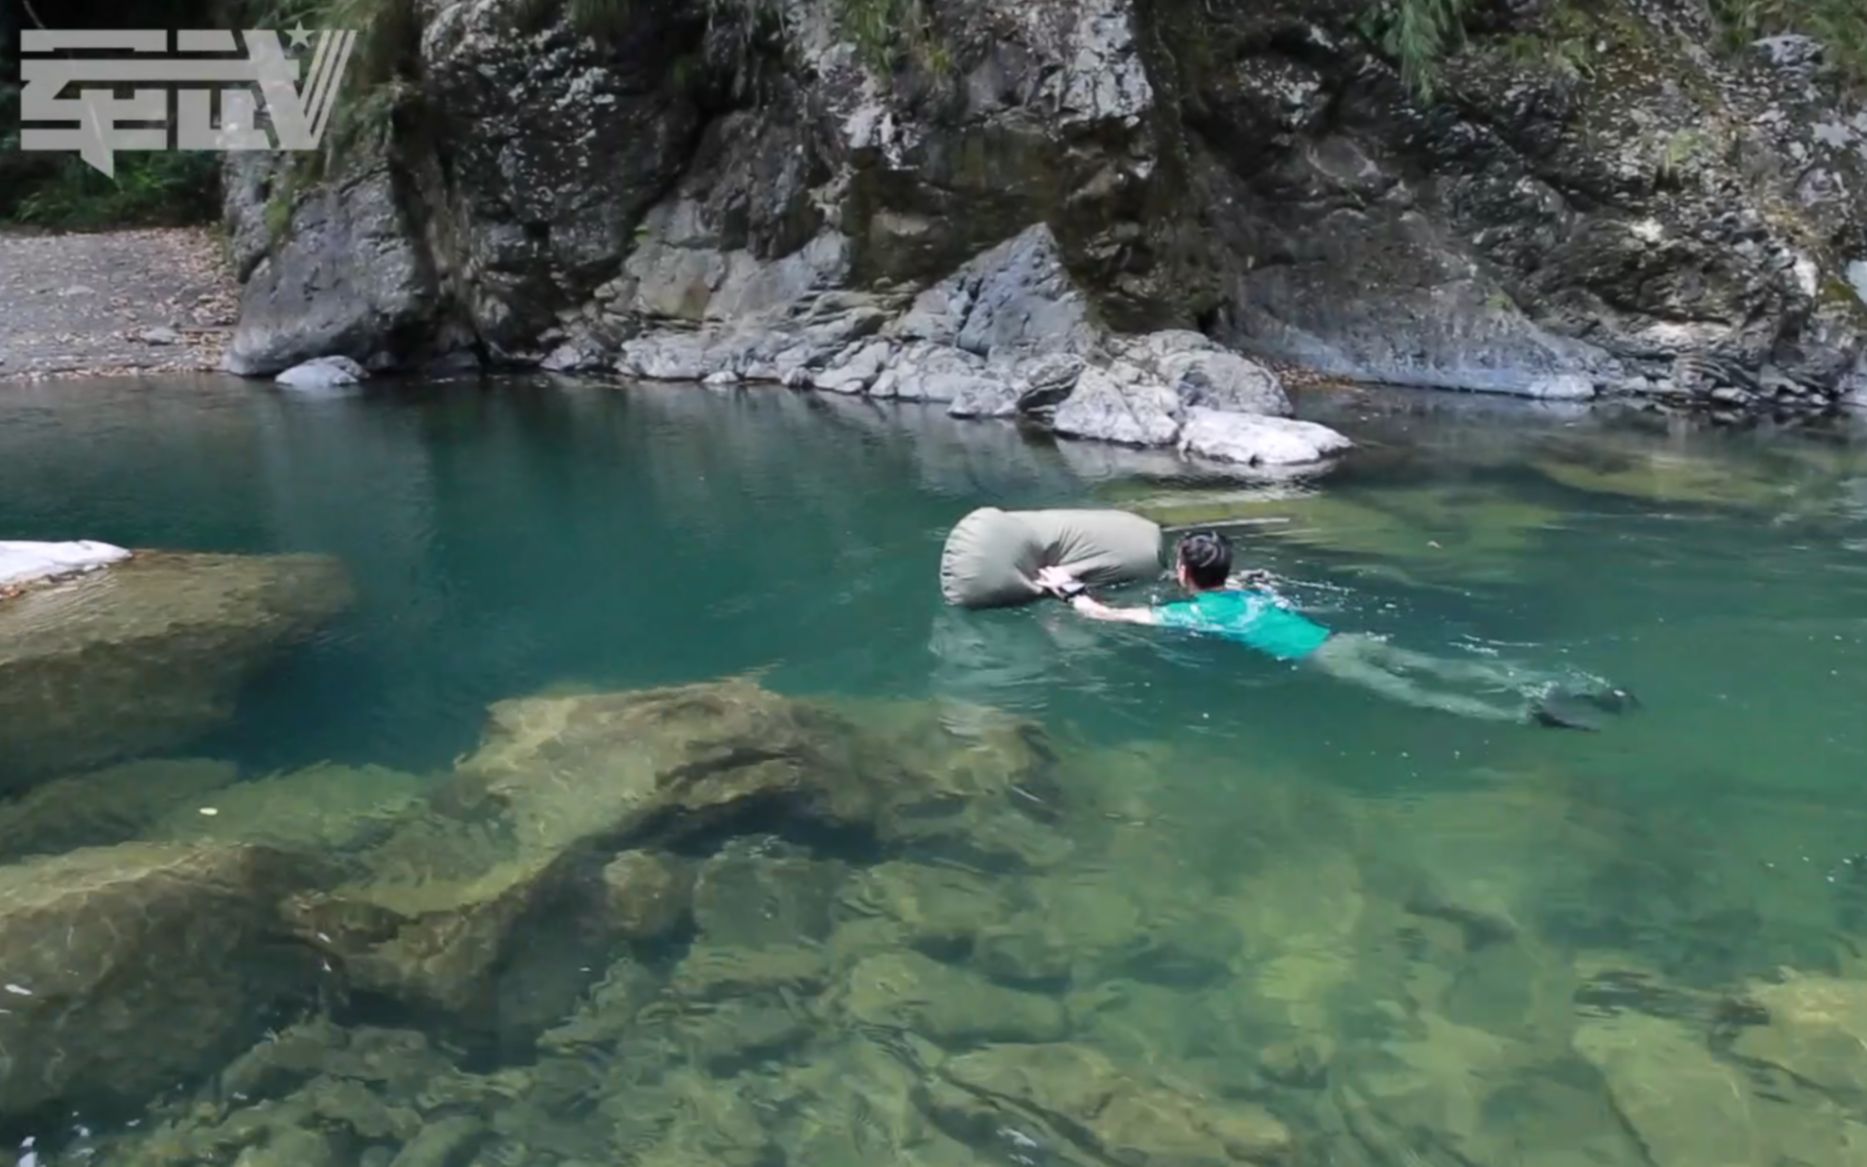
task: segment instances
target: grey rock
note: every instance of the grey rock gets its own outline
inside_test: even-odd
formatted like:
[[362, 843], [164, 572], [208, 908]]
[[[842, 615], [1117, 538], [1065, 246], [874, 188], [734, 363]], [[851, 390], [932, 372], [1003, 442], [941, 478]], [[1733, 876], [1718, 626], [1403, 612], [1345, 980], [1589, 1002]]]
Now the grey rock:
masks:
[[625, 343], [615, 363], [616, 370], [624, 374], [653, 380], [699, 381], [722, 368], [722, 355], [715, 351], [714, 338], [707, 333], [660, 332], [636, 338]]
[[175, 329], [165, 326], [156, 326], [140, 330], [132, 334], [132, 339], [144, 344], [158, 347], [171, 346], [181, 343], [183, 338]]
[[55, 294], [60, 298], [76, 298], [93, 296], [97, 293], [91, 286], [82, 284], [75, 284], [60, 288]]
[[1313, 422], [1194, 407], [1187, 410], [1185, 425], [1178, 436], [1181, 453], [1254, 467], [1279, 467], [1313, 465], [1353, 447], [1349, 439], [1333, 430]]
[[[343, 354], [366, 364], [376, 357], [402, 358], [414, 352], [436, 327], [438, 291], [431, 261], [415, 227], [405, 217], [387, 160], [359, 158], [350, 172], [298, 199], [291, 212], [289, 228], [255, 261], [242, 289], [239, 323], [222, 364], [228, 372], [247, 376], [272, 374], [323, 354]], [[240, 213], [265, 215], [265, 206]]]
[[1119, 385], [1102, 369], [1088, 368], [1081, 373], [1072, 393], [1056, 410], [1052, 426], [1058, 434], [1138, 446], [1158, 446], [1172, 443], [1180, 431], [1179, 397], [1172, 389], [1160, 384]]
[[687, 14], [677, 4], [638, 12], [626, 37], [608, 50], [572, 27], [559, 8], [549, 24], [532, 35], [514, 35], [526, 15], [517, 0], [486, 0], [477, 4], [425, 7], [418, 66], [429, 141], [397, 144], [421, 203], [439, 222], [413, 225], [413, 235], [433, 237], [474, 333], [504, 349], [520, 348], [554, 322], [556, 310], [585, 303], [596, 287], [613, 279], [633, 249], [645, 215], [683, 173], [700, 129], [700, 114], [687, 88], [670, 75], [693, 41]]
[[1821, 62], [1824, 55], [1824, 48], [1821, 42], [1812, 37], [1793, 34], [1787, 34], [1763, 38], [1753, 42], [1753, 46], [1768, 60], [1772, 67], [1805, 75]]
[[302, 391], [326, 391], [355, 385], [368, 378], [369, 372], [356, 362], [345, 356], [324, 356], [296, 365], [274, 377], [275, 383], [284, 387]]
[[1017, 391], [1016, 412], [1027, 414], [1050, 410], [1067, 398], [1074, 389], [1086, 365], [1082, 358], [1073, 354], [1058, 353], [1044, 355], [1021, 361], [1014, 367], [1013, 386]]
[[599, 344], [592, 340], [578, 340], [564, 342], [552, 350], [541, 363], [540, 367], [549, 372], [572, 373], [596, 372], [609, 368], [613, 359]]
[[963, 350], [1002, 361], [1029, 354], [1080, 351], [1092, 342], [1096, 333], [1087, 296], [1076, 286], [1065, 267], [1055, 237], [1047, 225], [1037, 224], [974, 260], [956, 277], [973, 290], [954, 344]]
[[889, 364], [893, 353], [893, 346], [885, 341], [873, 341], [862, 345], [846, 359], [815, 375], [812, 382], [816, 388], [843, 393], [859, 393], [867, 391]]
[[1221, 350], [1183, 352], [1168, 356], [1159, 363], [1165, 381], [1174, 387], [1185, 405], [1237, 412], [1287, 417], [1291, 411], [1291, 403], [1275, 373], [1234, 353]]
[[945, 400], [950, 402], [947, 413], [951, 416], [969, 418], [1011, 417], [1018, 413], [1021, 394], [1013, 383], [994, 376], [945, 375], [943, 383], [930, 387], [924, 395], [928, 400]]
[[1523, 392], [1525, 396], [1543, 400], [1588, 400], [1596, 395], [1595, 383], [1591, 377], [1574, 373], [1550, 375], [1534, 378], [1525, 387]]
[[[1856, 389], [1867, 318], [1843, 293], [1867, 226], [1861, 117], [1805, 37], [1772, 37], [1738, 58], [1701, 51], [1711, 34], [1697, 0], [1606, 0], [1627, 36], [1593, 44], [1596, 67], [1575, 75], [1502, 51], [1515, 38], [1552, 43], [1561, 33], [1550, 4], [1512, 3], [1445, 63], [1441, 101], [1422, 102], [1357, 27], [1359, 8], [1304, 0], [1228, 0], [1158, 11], [1129, 0], [962, 0], [937, 30], [992, 29], [992, 36], [950, 37], [953, 68], [938, 79], [911, 65], [878, 77], [848, 43], [828, 0], [797, 0], [755, 37], [733, 5], [660, 4], [607, 45], [581, 34], [554, 4], [422, 4], [416, 83], [423, 134], [391, 135], [386, 159], [361, 155], [318, 188], [291, 190], [269, 157], [229, 160], [228, 217], [245, 302], [229, 368], [266, 373], [321, 352], [403, 364], [457, 346], [496, 354], [549, 353], [541, 334], [570, 312], [637, 327], [709, 333], [691, 348], [654, 345], [623, 364], [637, 375], [811, 383], [880, 321], [846, 306], [814, 307], [849, 292], [875, 296], [892, 341], [953, 346], [1003, 367], [1036, 352], [1073, 352], [1130, 389], [1150, 381], [1188, 390], [1185, 405], [1278, 413], [1276, 394], [1211, 345], [1357, 380], [1571, 397], [1650, 384], [1679, 352], [1711, 350], [1751, 374], [1772, 363], [1811, 392], [1790, 398], [1813, 409]], [[1099, 352], [1107, 327], [1169, 339], [1168, 348]], [[908, 369], [862, 379], [873, 396], [900, 396]], [[290, 227], [275, 235], [264, 223], [288, 196]]]

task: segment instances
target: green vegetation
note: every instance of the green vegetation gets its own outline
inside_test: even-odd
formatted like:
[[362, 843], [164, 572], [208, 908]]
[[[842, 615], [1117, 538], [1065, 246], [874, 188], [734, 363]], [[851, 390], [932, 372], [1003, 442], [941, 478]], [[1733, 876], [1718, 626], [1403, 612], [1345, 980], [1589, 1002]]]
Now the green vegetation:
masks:
[[1668, 137], [1661, 149], [1656, 171], [1656, 180], [1662, 184], [1676, 184], [1684, 172], [1703, 160], [1714, 148], [1713, 138], [1700, 130], [1681, 130]]
[[[1729, 48], [1740, 51], [1764, 36], [1798, 32], [1820, 41], [1843, 83], [1856, 91], [1867, 89], [1867, 4], [1859, 0], [1710, 0], [1710, 6], [1723, 31]], [[1372, 0], [1360, 23], [1362, 34], [1399, 62], [1406, 84], [1425, 100], [1432, 100], [1438, 85], [1441, 60], [1465, 43], [1464, 18], [1477, 7], [1477, 0]], [[1560, 3], [1538, 28], [1504, 38], [1504, 51], [1516, 60], [1547, 67], [1573, 78], [1584, 79], [1595, 76], [1598, 39], [1613, 22], [1577, 3]], [[900, 0], [843, 0], [844, 4], [887, 5]]]
[[284, 28], [302, 24], [309, 29], [354, 29], [360, 37], [344, 84], [351, 93], [369, 91], [415, 73], [422, 24], [415, 0], [253, 0], [252, 16], [256, 27]]
[[31, 186], [10, 199], [0, 195], [0, 216], [16, 224], [53, 229], [94, 230], [118, 226], [182, 225], [212, 221], [219, 211], [218, 173], [219, 157], [211, 153], [172, 153], [124, 154], [117, 158], [114, 177], [106, 177], [75, 157], [57, 156], [53, 165]]
[[929, 0], [837, 0], [837, 15], [841, 29], [851, 39], [864, 62], [878, 73], [889, 73], [906, 57], [931, 72], [943, 75], [950, 72], [953, 66], [952, 49], [935, 33]]
[[1543, 28], [1537, 31], [1517, 33], [1504, 39], [1503, 48], [1506, 55], [1521, 64], [1550, 71], [1572, 80], [1591, 80], [1598, 72], [1597, 43], [1602, 31], [1599, 22], [1587, 11], [1574, 3], [1561, 3], [1551, 11]]
[[1797, 32], [1821, 40], [1844, 83], [1857, 91], [1867, 87], [1867, 5], [1860, 0], [1711, 0], [1711, 6], [1732, 48], [1741, 48], [1762, 37]]
[[1375, 0], [1360, 22], [1363, 34], [1400, 62], [1403, 80], [1422, 100], [1433, 100], [1438, 86], [1440, 63], [1445, 55], [1463, 43], [1465, 37], [1463, 21], [1476, 0]]
[[[213, 221], [219, 213], [219, 156], [208, 153], [125, 153], [117, 157], [115, 178], [108, 178], [70, 155], [24, 153], [19, 150], [19, 94], [14, 56], [24, 12], [15, 4], [0, 4], [0, 222], [47, 228], [83, 230], [127, 226], [188, 224]], [[239, 27], [288, 28], [301, 22], [307, 27], [356, 29], [361, 36], [346, 79], [348, 99], [339, 105], [324, 152], [342, 149], [370, 130], [384, 126], [414, 69], [420, 26], [415, 0], [197, 0], [193, 3], [76, 1], [58, 8], [58, 21], [76, 27]], [[323, 154], [296, 157], [294, 170], [321, 171]]]

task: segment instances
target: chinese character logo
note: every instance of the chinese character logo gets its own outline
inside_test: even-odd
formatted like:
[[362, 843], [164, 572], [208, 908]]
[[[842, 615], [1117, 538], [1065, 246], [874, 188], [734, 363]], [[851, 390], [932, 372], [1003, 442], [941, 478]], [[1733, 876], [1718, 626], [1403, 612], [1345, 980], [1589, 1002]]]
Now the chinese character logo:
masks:
[[91, 166], [111, 177], [117, 151], [315, 150], [322, 143], [357, 36], [353, 30], [326, 30], [316, 34], [300, 27], [282, 37], [272, 30], [246, 30], [238, 36], [226, 30], [181, 30], [172, 35], [166, 30], [25, 30], [21, 38], [22, 112], [21, 149], [31, 151], [75, 151]]

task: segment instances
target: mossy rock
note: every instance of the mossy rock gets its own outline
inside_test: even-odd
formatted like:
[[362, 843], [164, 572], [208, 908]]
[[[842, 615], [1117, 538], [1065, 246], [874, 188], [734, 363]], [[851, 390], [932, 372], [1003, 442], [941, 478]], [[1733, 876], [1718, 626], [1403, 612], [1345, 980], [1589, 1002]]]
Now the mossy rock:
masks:
[[240, 687], [276, 650], [303, 637], [348, 605], [353, 595], [342, 563], [324, 556], [256, 556], [139, 552], [126, 562], [64, 582], [30, 590], [0, 606], [0, 722], [8, 727], [7, 749], [0, 759], [0, 790], [123, 757], [173, 748], [230, 718]]
[[236, 782], [239, 772], [232, 763], [209, 759], [178, 759], [133, 762], [50, 781], [0, 805], [0, 862], [41, 854], [55, 854], [83, 847], [124, 843], [145, 834], [156, 824], [176, 812], [190, 813], [213, 801], [209, 795]]
[[180, 840], [206, 840], [254, 844], [317, 853], [350, 850], [373, 843], [388, 835], [403, 818], [422, 806], [432, 780], [385, 767], [324, 764], [302, 770], [227, 785], [196, 805], [181, 805], [152, 827], [150, 837]]
[[268, 1007], [295, 996], [309, 997], [317, 969], [309, 951], [282, 958], [275, 950], [280, 927], [275, 905], [307, 875], [299, 866], [266, 849], [238, 846], [128, 843], [0, 866], [0, 966], [6, 986], [0, 1032], [0, 1119], [23, 1118], [50, 1104], [133, 1105], [215, 1067], [258, 1036]]

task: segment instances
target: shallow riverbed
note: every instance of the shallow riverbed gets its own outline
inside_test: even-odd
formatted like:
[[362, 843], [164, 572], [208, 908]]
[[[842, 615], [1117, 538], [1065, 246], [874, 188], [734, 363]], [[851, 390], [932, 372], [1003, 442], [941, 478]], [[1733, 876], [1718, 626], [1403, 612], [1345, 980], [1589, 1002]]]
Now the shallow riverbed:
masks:
[[[64, 384], [0, 391], [0, 535], [212, 552], [328, 554], [348, 567], [356, 602], [245, 685], [230, 719], [167, 756], [200, 761], [71, 784], [68, 802], [0, 801], [0, 910], [55, 849], [249, 844], [342, 869], [256, 880], [269, 919], [226, 951], [252, 964], [252, 1010], [153, 1098], [116, 1085], [109, 1056], [1, 1124], [38, 1163], [418, 1164], [1221, 1163], [1867, 1163], [1867, 818], [1858, 779], [1867, 769], [1867, 450], [1844, 431], [1759, 435], [1452, 396], [1338, 394], [1302, 404], [1364, 446], [1321, 490], [1184, 477], [1153, 456], [1025, 441], [1008, 427], [788, 392], [460, 381], [313, 402], [206, 380]], [[1596, 735], [1471, 722], [1410, 710], [1227, 645], [1086, 624], [1054, 605], [973, 615], [941, 607], [934, 572], [946, 528], [978, 504], [1132, 506], [1173, 525], [1217, 522], [1315, 618], [1427, 651], [1521, 664], [1527, 676], [1606, 676], [1644, 703]], [[732, 787], [675, 806], [692, 830], [604, 801], [629, 780], [667, 792], [696, 772]], [[582, 696], [726, 681], [688, 702]], [[121, 803], [115, 783], [140, 782], [147, 808], [98, 815], [85, 800]], [[543, 693], [557, 695], [489, 727], [490, 705]]]

